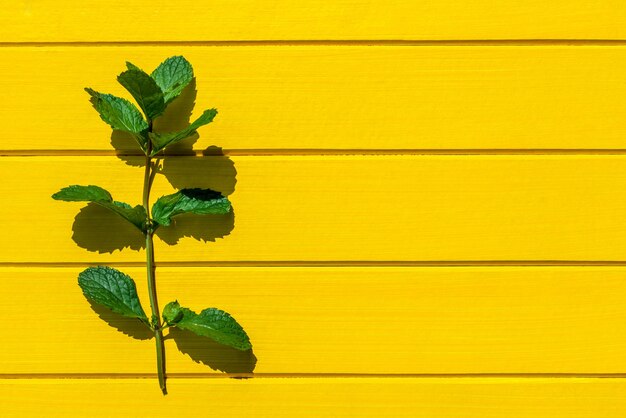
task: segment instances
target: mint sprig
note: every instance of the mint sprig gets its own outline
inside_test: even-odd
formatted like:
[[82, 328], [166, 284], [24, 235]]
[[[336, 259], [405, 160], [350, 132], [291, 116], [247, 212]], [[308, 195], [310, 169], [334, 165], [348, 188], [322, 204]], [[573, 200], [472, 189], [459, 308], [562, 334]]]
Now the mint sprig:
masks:
[[188, 188], [158, 198], [150, 210], [149, 204], [152, 179], [158, 171], [158, 164], [153, 158], [168, 147], [196, 133], [198, 128], [212, 122], [217, 114], [217, 109], [206, 110], [187, 127], [177, 132], [153, 132], [153, 123], [180, 94], [193, 79], [192, 65], [183, 56], [175, 56], [164, 60], [150, 75], [130, 62], [126, 62], [127, 70], [118, 75], [117, 80], [133, 97], [139, 109], [127, 99], [85, 88], [93, 106], [102, 120], [114, 129], [132, 134], [145, 157], [145, 164], [142, 205], [132, 206], [123, 202], [115, 201], [108, 191], [96, 185], [70, 185], [51, 195], [54, 200], [74, 202], [91, 202], [104, 207], [120, 216], [138, 228], [145, 235], [147, 257], [146, 269], [151, 311], [150, 319], [142, 308], [133, 279], [121, 271], [106, 266], [90, 267], [79, 274], [78, 283], [85, 297], [91, 302], [105, 307], [119, 315], [136, 319], [151, 329], [154, 334], [157, 348], [157, 370], [160, 388], [166, 394], [165, 358], [163, 330], [172, 327], [177, 327], [239, 350], [250, 350], [252, 346], [248, 336], [239, 323], [229, 314], [216, 308], [209, 308], [197, 313], [174, 302], [167, 303], [160, 316], [157, 299], [153, 238], [156, 228], [171, 226], [173, 217], [186, 213], [200, 215], [225, 214], [232, 211], [230, 201], [220, 193], [209, 189]]

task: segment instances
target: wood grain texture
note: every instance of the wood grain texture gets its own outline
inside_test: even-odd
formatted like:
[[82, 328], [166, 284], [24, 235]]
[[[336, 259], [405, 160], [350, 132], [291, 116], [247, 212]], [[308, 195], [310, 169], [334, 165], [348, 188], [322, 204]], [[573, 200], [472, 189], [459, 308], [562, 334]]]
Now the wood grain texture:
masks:
[[[380, 0], [289, 1], [281, 0], [267, 4], [252, 0], [200, 2], [184, 0], [168, 4], [155, 4], [144, 0], [131, 2], [118, 0], [101, 1], [97, 0], [55, 2], [50, 0], [7, 2], [0, 15], [0, 39], [5, 42], [37, 41], [41, 42], [154, 41], [289, 40], [466, 39], [601, 39], [626, 39], [623, 22], [626, 17], [626, 8], [623, 3], [615, 0], [557, 0], [549, 2], [534, 0], [499, 2], [480, 0], [469, 3], [458, 0], [431, 2], [425, 0], [384, 2]], [[149, 27], [136, 22], [150, 22]]]
[[[178, 187], [210, 187], [231, 196], [235, 215], [178, 218], [175, 228], [164, 228], [157, 232], [156, 255], [159, 262], [275, 262], [358, 261], [521, 260], [620, 261], [626, 252], [626, 230], [621, 219], [626, 211], [626, 196], [618, 191], [626, 189], [626, 157], [622, 156], [494, 156], [232, 157], [166, 157], [163, 167], [166, 176], [156, 176], [153, 199]], [[0, 253], [0, 263], [61, 262], [144, 262], [143, 235], [115, 216], [98, 207], [83, 209], [85, 204], [53, 201], [51, 194], [70, 184], [97, 184], [112, 192], [114, 198], [134, 205], [140, 201], [142, 168], [128, 165], [114, 157], [6, 157], [0, 160], [0, 194], [8, 197], [0, 207], [4, 236]]]
[[[161, 306], [175, 299], [197, 311], [213, 305], [229, 312], [246, 328], [254, 347], [254, 355], [221, 348], [205, 339], [188, 333], [171, 331], [166, 341], [168, 373], [175, 375], [183, 373], [212, 373], [216, 370], [232, 373], [329, 374], [372, 374], [589, 373], [598, 374], [621, 373], [626, 369], [626, 308], [622, 300], [626, 290], [626, 267], [548, 267], [314, 268], [234, 268], [159, 268], [156, 273]], [[18, 325], [5, 333], [0, 351], [0, 375], [73, 374], [155, 374], [154, 343], [137, 320], [113, 320], [118, 316], [101, 309], [99, 319], [80, 291], [75, 279], [82, 268], [30, 268], [0, 268], [0, 294], [6, 313], [21, 312]], [[144, 308], [148, 309], [145, 269], [123, 267], [119, 269], [135, 278]], [[130, 338], [128, 333], [145, 340]]]
[[78, 410], [94, 418], [117, 416], [122, 410], [127, 415], [136, 410], [141, 416], [162, 417], [182, 416], [189, 417], [206, 417], [209, 410], [212, 415], [224, 417], [379, 417], [383, 416], [406, 417], [547, 418], [561, 417], [582, 418], [620, 418], [626, 413], [626, 402], [623, 395], [626, 385], [624, 379], [398, 379], [347, 379], [259, 379], [243, 380], [211, 379], [173, 379], [169, 381], [170, 394], [164, 398], [155, 388], [156, 384], [150, 379], [112, 380], [99, 379], [89, 380], [0, 380], [0, 399], [7, 416], [40, 417], [43, 409], [49, 418], [74, 416]]
[[[626, 149], [625, 85], [622, 69], [626, 64], [626, 47], [554, 46], [509, 46], [487, 47], [465, 46], [378, 47], [356, 46], [257, 46], [239, 47], [132, 46], [126, 47], [2, 47], [0, 88], [6, 98], [0, 104], [3, 135], [0, 151], [29, 150], [44, 154], [48, 150], [111, 150], [111, 129], [103, 123], [91, 107], [83, 87], [90, 86], [98, 90], [130, 97], [114, 79], [128, 59], [150, 71], [165, 57], [182, 53], [193, 63], [197, 78], [194, 118], [205, 108], [217, 107], [220, 112], [214, 123], [201, 129], [196, 150], [215, 145], [231, 150], [259, 150], [354, 149], [358, 150], [421, 149]], [[177, 130], [189, 115], [194, 100], [192, 88], [174, 103], [170, 113], [157, 121], [157, 130]], [[121, 151], [132, 149], [132, 142], [115, 141]]]

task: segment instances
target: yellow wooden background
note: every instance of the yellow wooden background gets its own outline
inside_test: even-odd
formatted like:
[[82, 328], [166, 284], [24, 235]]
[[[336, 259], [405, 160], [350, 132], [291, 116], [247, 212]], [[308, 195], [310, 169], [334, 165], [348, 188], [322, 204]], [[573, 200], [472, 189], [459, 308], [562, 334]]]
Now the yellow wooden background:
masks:
[[[0, 338], [0, 417], [218, 416], [225, 417], [622, 417], [626, 415], [626, 5], [622, 0], [398, 1], [362, 0], [197, 1], [160, 2], [117, 0], [21, 0], [0, 2], [0, 177], [2, 240], [0, 246], [0, 294], [3, 331]], [[130, 149], [95, 114], [82, 87], [126, 95], [114, 79], [128, 59], [147, 70], [176, 53], [186, 56], [195, 67], [197, 95], [193, 113], [215, 106], [221, 112], [214, 123], [202, 129], [191, 156], [181, 150], [166, 160], [154, 196], [189, 185], [215, 188], [231, 196], [235, 216], [181, 225], [181, 233], [163, 233], [156, 246], [160, 303], [175, 299], [195, 309], [214, 305], [229, 311], [246, 327], [254, 345], [254, 355], [243, 355], [180, 336], [166, 340], [169, 395], [162, 398], [155, 377], [154, 342], [127, 336], [96, 316], [76, 285], [76, 274], [89, 265], [110, 264], [136, 277], [141, 298], [147, 302], [141, 245], [133, 233], [101, 212], [51, 200], [50, 194], [71, 183], [98, 184], [110, 190], [116, 199], [138, 204], [143, 176]], [[194, 96], [179, 99], [178, 113], [190, 112]], [[131, 323], [118, 320], [119, 329], [135, 333]], [[221, 156], [210, 145], [224, 148]]]

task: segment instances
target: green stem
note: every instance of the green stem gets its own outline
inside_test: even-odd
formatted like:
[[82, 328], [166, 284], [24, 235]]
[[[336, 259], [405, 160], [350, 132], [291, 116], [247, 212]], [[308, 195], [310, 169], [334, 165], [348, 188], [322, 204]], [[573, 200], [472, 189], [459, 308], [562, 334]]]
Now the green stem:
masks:
[[[162, 330], [162, 325], [159, 312], [156, 288], [153, 239], [154, 229], [149, 206], [149, 200], [151, 185], [152, 167], [152, 163], [150, 155], [151, 151], [151, 143], [148, 142], [145, 161], [145, 170], [143, 192], [143, 205], [147, 214], [146, 237], [146, 258], [147, 278], [150, 303], [152, 314], [151, 324], [155, 334], [156, 343], [157, 365], [157, 369], [159, 384], [163, 394], [167, 394], [165, 379], [165, 365], [164, 344]], [[149, 131], [152, 131], [152, 123], [150, 120], [149, 127]]]

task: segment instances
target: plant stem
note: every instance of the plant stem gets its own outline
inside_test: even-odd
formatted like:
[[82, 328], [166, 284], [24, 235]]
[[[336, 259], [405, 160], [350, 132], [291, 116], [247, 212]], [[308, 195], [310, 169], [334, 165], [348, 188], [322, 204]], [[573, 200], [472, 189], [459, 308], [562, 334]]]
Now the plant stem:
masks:
[[[149, 140], [148, 142], [145, 161], [145, 170], [143, 190], [143, 205], [145, 209], [147, 217], [147, 226], [145, 234], [146, 238], [146, 258], [147, 278], [152, 316], [151, 322], [155, 335], [156, 343], [157, 365], [157, 369], [159, 384], [163, 394], [167, 394], [165, 379], [165, 367], [164, 344], [162, 330], [162, 325], [159, 312], [156, 288], [155, 275], [153, 238], [154, 231], [149, 206], [149, 199], [151, 186], [152, 168], [152, 163], [150, 155], [152, 146]], [[150, 120], [149, 125], [149, 131], [152, 132], [152, 123]]]

